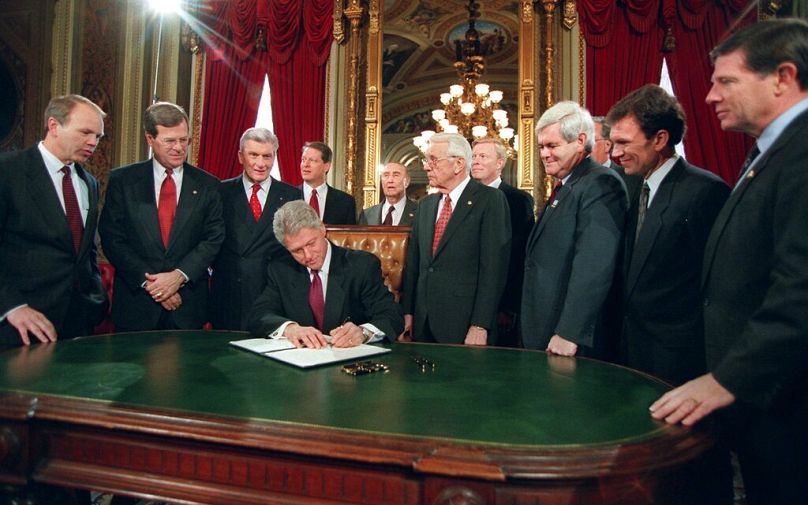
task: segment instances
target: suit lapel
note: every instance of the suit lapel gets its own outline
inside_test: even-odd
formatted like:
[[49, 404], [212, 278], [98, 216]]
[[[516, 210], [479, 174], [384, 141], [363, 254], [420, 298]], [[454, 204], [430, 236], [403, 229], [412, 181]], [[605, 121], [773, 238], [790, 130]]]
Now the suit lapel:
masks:
[[548, 202], [535, 224], [528, 240], [527, 251], [531, 251], [547, 223], [551, 220], [556, 213], [559, 212], [564, 200], [568, 198], [574, 186], [589, 167], [590, 159], [585, 157], [573, 171], [567, 181], [561, 188], [556, 195], [553, 202]]
[[[639, 275], [652, 250], [657, 237], [662, 229], [669, 223], [665, 222], [665, 213], [669, 207], [673, 196], [684, 169], [684, 161], [680, 159], [661, 183], [646, 213], [645, 220], [633, 248], [630, 260], [626, 284], [626, 291], [629, 295], [633, 289]], [[632, 241], [633, 237], [626, 237]]]
[[[440, 253], [446, 243], [448, 243], [452, 236], [472, 210], [478, 199], [478, 195], [481, 185], [473, 179], [471, 179], [461, 194], [455, 206], [451, 216], [442, 236], [441, 240], [435, 253], [436, 258]], [[433, 236], [434, 234], [434, 222], [433, 224]]]
[[138, 208], [136, 214], [141, 216], [140, 224], [143, 230], [142, 235], [153, 243], [153, 247], [165, 250], [160, 233], [153, 169], [153, 163], [151, 159], [139, 165], [135, 170], [138, 175], [138, 179], [135, 183], [132, 189], [134, 193], [134, 200]]
[[61, 204], [52, 179], [48, 172], [40, 152], [35, 146], [29, 151], [31, 160], [30, 168], [27, 172], [27, 184], [31, 200], [43, 215], [44, 222], [57, 228], [59, 237], [64, 247], [73, 251], [73, 245], [71, 233], [64, 210]]
[[[87, 216], [85, 223], [85, 228], [79, 252], [80, 257], [95, 240], [95, 224], [98, 218], [98, 189], [96, 183], [77, 162], [74, 166], [79, 176], [84, 182], [87, 187], [88, 193], [87, 192], [89, 205]], [[89, 228], [90, 232], [86, 232]]]
[[378, 205], [371, 208], [369, 217], [368, 222], [369, 225], [381, 225], [381, 216], [383, 205], [383, 203], [378, 204]]
[[415, 214], [417, 207], [416, 203], [411, 200], [407, 198], [403, 214], [399, 222], [399, 225], [404, 225], [408, 226], [412, 224], [414, 220]]
[[808, 112], [803, 112], [784, 129], [776, 141], [765, 153], [761, 154], [759, 160], [738, 187], [735, 188], [717, 216], [706, 244], [701, 280], [702, 287], [704, 286], [710, 271], [714, 258], [717, 244], [724, 230], [738, 203], [750, 186], [755, 183], [755, 178], [767, 167], [771, 158], [793, 141], [794, 136], [803, 133], [808, 127]]
[[169, 241], [169, 249], [173, 244], [183, 228], [188, 222], [195, 211], [199, 201], [200, 187], [197, 175], [190, 169], [190, 165], [184, 163], [182, 186], [174, 220], [172, 226]]
[[345, 251], [337, 247], [332, 244], [331, 262], [329, 267], [324, 320], [324, 331], [329, 331], [342, 323], [341, 319], [346, 296], [345, 287], [345, 271], [344, 267], [345, 257]]
[[423, 210], [419, 213], [421, 222], [419, 224], [419, 243], [427, 245], [423, 249], [423, 254], [427, 255], [428, 258], [432, 259], [432, 244], [437, 216], [438, 203], [443, 194], [437, 194], [429, 195], [422, 200], [420, 205], [423, 206]]

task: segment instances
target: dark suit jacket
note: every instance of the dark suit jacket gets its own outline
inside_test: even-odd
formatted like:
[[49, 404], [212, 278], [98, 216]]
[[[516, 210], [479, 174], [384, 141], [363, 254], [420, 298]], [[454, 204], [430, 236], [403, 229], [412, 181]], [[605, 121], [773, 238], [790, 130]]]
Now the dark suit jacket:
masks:
[[[326, 195], [324, 214], [321, 217], [324, 224], [341, 225], [356, 225], [356, 202], [352, 196], [329, 185]], [[302, 192], [304, 187], [301, 185], [297, 187]]]
[[[96, 226], [98, 214], [98, 186], [96, 180], [76, 163], [76, 173], [87, 184], [89, 205], [83, 237], [78, 254], [74, 250], [71, 232], [54, 186], [38, 148], [34, 147], [27, 150], [0, 154], [0, 316], [23, 303], [43, 313], [54, 325], [59, 337], [71, 337], [79, 334], [91, 334], [93, 326], [101, 321], [107, 306], [107, 296], [102, 286], [96, 259]], [[0, 347], [20, 344], [21, 340], [15, 329], [5, 319], [0, 325]], [[68, 311], [75, 284], [79, 302], [74, 311]], [[73, 334], [66, 334], [61, 330], [71, 328]]]
[[[324, 333], [328, 333], [348, 319], [358, 325], [369, 323], [381, 330], [390, 341], [394, 341], [403, 330], [403, 318], [388, 289], [384, 284], [379, 259], [371, 253], [342, 248], [332, 244], [331, 260], [325, 300]], [[247, 330], [255, 336], [267, 336], [286, 321], [293, 321], [303, 326], [317, 326], [307, 300], [311, 283], [308, 270], [289, 255], [274, 257], [267, 270], [267, 281], [265, 289], [254, 305], [248, 318]]]
[[715, 218], [729, 195], [730, 188], [717, 176], [687, 163], [684, 159], [680, 159], [661, 183], [647, 211], [644, 223], [636, 243], [635, 238], [639, 194], [631, 204], [630, 217], [625, 235], [626, 252], [624, 294], [623, 340], [627, 348], [627, 364], [677, 384], [681, 384], [705, 372], [703, 327], [700, 287], [701, 269], [705, 243]]
[[272, 225], [274, 214], [282, 205], [289, 201], [302, 199], [302, 193], [299, 189], [276, 180], [272, 179], [260, 221], [256, 223], [249, 205], [249, 200], [245, 193], [242, 174], [222, 182], [220, 188], [225, 228], [225, 238], [214, 264], [209, 309], [211, 322], [216, 329], [245, 330], [247, 316], [253, 304], [266, 286], [265, 272], [270, 258], [280, 254], [287, 254], [285, 249], [275, 238]]
[[534, 198], [527, 193], [507, 184], [503, 181], [498, 188], [504, 193], [509, 206], [512, 235], [511, 252], [506, 284], [499, 308], [500, 312], [508, 312], [517, 315], [521, 307], [521, 299], [525, 257], [525, 249], [528, 237], [535, 223], [534, 210]]
[[414, 314], [413, 335], [416, 340], [422, 339], [426, 323], [435, 340], [445, 343], [463, 343], [470, 326], [475, 325], [488, 329], [490, 334], [496, 323], [496, 313], [505, 282], [510, 251], [511, 232], [506, 198], [501, 191], [483, 185], [472, 179], [462, 193], [445, 230], [434, 257], [432, 255], [432, 244], [439, 202], [443, 194], [428, 195], [419, 203], [408, 246], [403, 281], [401, 304], [405, 314]]
[[[381, 225], [383, 217], [381, 216], [383, 203], [380, 203], [364, 210], [360, 215], [358, 224], [363, 225]], [[402, 216], [397, 226], [411, 226], [414, 219], [418, 203], [408, 198], [407, 198]]]
[[113, 170], [110, 175], [104, 208], [98, 225], [104, 252], [115, 269], [112, 315], [116, 329], [135, 330], [150, 330], [155, 328], [164, 310], [142, 287], [146, 273], [159, 273], [180, 269], [190, 278], [179, 291], [183, 304], [172, 313], [174, 324], [181, 329], [200, 329], [207, 319], [208, 269], [218, 252], [225, 235], [218, 179], [188, 163], [184, 164], [182, 186], [167, 250], [163, 245], [159, 227], [152, 163], [152, 159]]
[[577, 344], [581, 355], [599, 357], [605, 353], [604, 303], [612, 283], [618, 252], [621, 247], [627, 203], [626, 189], [623, 182], [615, 172], [596, 163], [587, 157], [579, 163], [557, 195], [554, 202], [549, 202], [534, 227], [527, 244], [521, 314], [523, 343], [527, 349], [545, 349], [551, 337], [556, 334]]
[[[805, 416], [798, 423], [791, 415], [801, 411], [803, 417], [808, 411], [808, 243], [808, 199], [805, 192], [808, 187], [808, 142], [804, 139], [808, 126], [808, 111], [795, 119], [756, 163], [750, 175], [732, 193], [716, 220], [706, 244], [702, 276], [707, 364], [719, 383], [735, 395], [739, 403], [765, 410], [782, 419], [790, 418], [793, 426], [804, 426]], [[799, 429], [804, 443], [804, 428]]]

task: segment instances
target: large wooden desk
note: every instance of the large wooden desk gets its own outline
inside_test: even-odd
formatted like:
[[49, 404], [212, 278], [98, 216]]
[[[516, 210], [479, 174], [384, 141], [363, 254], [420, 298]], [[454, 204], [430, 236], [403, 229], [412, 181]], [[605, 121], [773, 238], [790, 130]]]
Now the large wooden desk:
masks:
[[[569, 504], [676, 503], [681, 468], [709, 446], [713, 437], [707, 433], [652, 422], [646, 408], [667, 386], [627, 369], [582, 359], [551, 358], [541, 352], [403, 343], [378, 360], [390, 365], [389, 373], [355, 377], [342, 373], [339, 365], [304, 371], [230, 347], [226, 342], [246, 335], [224, 332], [151, 332], [92, 337], [0, 353], [0, 482], [21, 486], [42, 483], [193, 503], [248, 504], [285, 503], [444, 504]], [[436, 362], [436, 370], [423, 372], [412, 358], [415, 354]]]

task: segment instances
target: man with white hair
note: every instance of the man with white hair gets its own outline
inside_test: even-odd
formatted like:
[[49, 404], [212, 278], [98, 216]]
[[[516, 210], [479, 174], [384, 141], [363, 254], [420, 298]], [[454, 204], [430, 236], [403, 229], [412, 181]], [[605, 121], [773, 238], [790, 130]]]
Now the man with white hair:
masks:
[[547, 173], [557, 179], [557, 183], [527, 242], [521, 313], [523, 343], [526, 348], [543, 350], [565, 356], [581, 355], [602, 358], [607, 353], [604, 303], [611, 288], [622, 237], [628, 200], [624, 183], [615, 172], [596, 163], [590, 157], [594, 142], [594, 125], [590, 114], [574, 102], [566, 101], [549, 108], [540, 118], [536, 128], [539, 153]]
[[419, 203], [410, 237], [404, 274], [401, 302], [405, 316], [405, 331], [400, 340], [412, 339], [419, 341], [479, 345], [494, 343], [490, 332], [495, 329], [498, 305], [506, 280], [511, 242], [511, 228], [507, 202], [502, 191], [482, 185], [470, 177], [472, 148], [462, 135], [442, 133], [431, 136], [423, 163], [430, 185], [439, 191], [426, 197]]

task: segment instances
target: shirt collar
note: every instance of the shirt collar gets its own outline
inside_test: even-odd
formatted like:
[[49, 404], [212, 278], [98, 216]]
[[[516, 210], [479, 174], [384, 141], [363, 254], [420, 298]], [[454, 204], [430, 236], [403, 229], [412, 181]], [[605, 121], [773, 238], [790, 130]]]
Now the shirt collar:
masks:
[[[330, 242], [326, 238], [327, 242], [327, 251], [322, 265], [319, 272], [324, 273], [327, 277], [330, 271], [330, 266], [332, 255], [332, 246]], [[306, 266], [310, 276], [312, 274], [312, 270]]]
[[[156, 180], [158, 180], [164, 176], [167, 169], [159, 163], [159, 162], [156, 158], [152, 158], [153, 166], [153, 172]], [[173, 173], [178, 175], [182, 174], [184, 164], [182, 164], [178, 167], [173, 169]]]
[[791, 122], [808, 109], [808, 98], [805, 98], [788, 109], [769, 124], [763, 131], [757, 141], [757, 145], [761, 155], [774, 144], [774, 143], [780, 135], [788, 126]]
[[467, 174], [464, 180], [457, 185], [454, 189], [450, 191], [449, 196], [452, 202], [456, 204], [459, 200], [461, 195], [470, 181], [470, 176]]
[[678, 155], [674, 154], [671, 158], [669, 158], [646, 179], [645, 180], [649, 187], [649, 194], [653, 195], [659, 187], [665, 178], [679, 159]]
[[[55, 173], [60, 171], [66, 165], [45, 147], [44, 142], [40, 141], [38, 145], [38, 148], [43, 158], [46, 168], [49, 173]], [[73, 171], [75, 164], [72, 162], [67, 164]]]
[[[268, 193], [269, 190], [271, 186], [272, 177], [267, 177], [263, 182], [259, 183], [261, 189]], [[246, 176], [247, 175], [242, 174], [242, 180], [245, 190], [251, 192], [254, 183], [251, 182]]]

